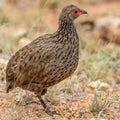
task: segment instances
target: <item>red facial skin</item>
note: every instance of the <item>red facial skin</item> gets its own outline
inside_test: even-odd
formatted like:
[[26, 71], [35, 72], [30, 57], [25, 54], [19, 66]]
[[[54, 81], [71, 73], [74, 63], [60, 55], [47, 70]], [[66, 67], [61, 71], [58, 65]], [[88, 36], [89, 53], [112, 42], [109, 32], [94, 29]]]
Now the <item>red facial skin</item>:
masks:
[[82, 13], [82, 11], [80, 9], [76, 9], [72, 11], [69, 13], [76, 16], [80, 16]]

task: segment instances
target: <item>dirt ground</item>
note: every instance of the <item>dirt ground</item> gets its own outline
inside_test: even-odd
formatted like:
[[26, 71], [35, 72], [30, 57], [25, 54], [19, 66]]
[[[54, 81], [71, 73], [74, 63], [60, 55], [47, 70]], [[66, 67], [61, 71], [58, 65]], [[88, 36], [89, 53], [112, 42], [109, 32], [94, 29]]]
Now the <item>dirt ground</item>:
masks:
[[[89, 105], [91, 100], [93, 100], [94, 96], [89, 90], [87, 90], [84, 92], [80, 90], [73, 90], [72, 93], [59, 93], [59, 95], [57, 95], [57, 100], [53, 103], [50, 104], [51, 108], [61, 114], [62, 115], [58, 115], [50, 116], [45, 113], [41, 105], [35, 104], [35, 103], [28, 105], [16, 105], [15, 103], [15, 99], [18, 93], [18, 91], [15, 91], [11, 93], [7, 94], [5, 92], [5, 85], [3, 82], [0, 87], [0, 93], [1, 91], [0, 98], [0, 116], [1, 116], [0, 120], [70, 120], [97, 120], [100, 113], [95, 111], [91, 112], [89, 110]], [[103, 111], [102, 117], [99, 119], [102, 120], [104, 118], [103, 120], [119, 120], [120, 116], [120, 103], [118, 102], [113, 102], [110, 106]], [[116, 96], [120, 94], [120, 91], [110, 93], [110, 97]], [[29, 96], [29, 99], [39, 102], [35, 97], [33, 94]]]

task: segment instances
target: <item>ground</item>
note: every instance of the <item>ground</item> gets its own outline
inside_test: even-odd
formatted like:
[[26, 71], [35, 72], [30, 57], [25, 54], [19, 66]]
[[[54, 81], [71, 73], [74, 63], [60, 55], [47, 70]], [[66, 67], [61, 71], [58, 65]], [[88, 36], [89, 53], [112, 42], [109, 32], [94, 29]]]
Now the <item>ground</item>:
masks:
[[[84, 21], [88, 20], [95, 21], [99, 18], [105, 16], [120, 16], [120, 8], [119, 10], [120, 2], [117, 0], [108, 0], [102, 1], [93, 0], [90, 2], [89, 0], [81, 1], [77, 0], [75, 1], [71, 0], [66, 2], [55, 0], [50, 1], [46, 0], [46, 2], [37, 0], [33, 1], [13, 0], [6, 0], [4, 4], [1, 1], [0, 8], [0, 46], [0, 120], [120, 120], [120, 45], [113, 43], [108, 43], [100, 44], [99, 39], [98, 41], [94, 35], [93, 30], [85, 30], [80, 24]], [[38, 36], [47, 33], [52, 33], [57, 29], [58, 25], [58, 19], [61, 8], [68, 4], [75, 4], [87, 10], [89, 14], [79, 18], [75, 22], [78, 32], [81, 44], [79, 65], [77, 69], [73, 75], [69, 78], [49, 89], [47, 93], [44, 97], [47, 104], [54, 110], [62, 115], [58, 115], [50, 116], [45, 113], [44, 110], [40, 104], [35, 104], [25, 105], [24, 103], [21, 105], [16, 105], [15, 101], [18, 95], [22, 90], [19, 88], [15, 89], [7, 94], [5, 91], [5, 69], [8, 61], [11, 55], [26, 44], [34, 39]], [[38, 101], [34, 94], [28, 91], [24, 91], [27, 95], [27, 99]]]

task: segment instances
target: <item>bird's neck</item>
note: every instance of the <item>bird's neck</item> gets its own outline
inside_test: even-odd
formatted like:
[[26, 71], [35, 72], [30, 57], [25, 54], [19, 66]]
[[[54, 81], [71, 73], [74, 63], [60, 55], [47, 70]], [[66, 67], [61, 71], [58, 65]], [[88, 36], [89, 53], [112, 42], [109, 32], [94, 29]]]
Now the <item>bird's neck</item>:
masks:
[[[62, 43], [66, 44], [64, 43], [68, 44], [68, 41], [71, 45], [76, 44], [74, 45], [79, 45], [79, 40], [77, 32], [73, 22], [66, 22], [61, 20], [60, 22], [59, 20], [59, 25], [58, 29], [54, 34], [53, 36], [56, 38], [57, 37], [56, 41], [57, 41], [58, 44], [59, 42]], [[55, 40], [54, 41], [55, 43]]]
[[69, 21], [59, 20], [59, 26], [57, 32], [60, 33], [65, 34], [66, 33], [70, 33], [74, 31], [76, 31], [76, 29], [75, 29], [73, 21], [71, 21], [67, 22]]

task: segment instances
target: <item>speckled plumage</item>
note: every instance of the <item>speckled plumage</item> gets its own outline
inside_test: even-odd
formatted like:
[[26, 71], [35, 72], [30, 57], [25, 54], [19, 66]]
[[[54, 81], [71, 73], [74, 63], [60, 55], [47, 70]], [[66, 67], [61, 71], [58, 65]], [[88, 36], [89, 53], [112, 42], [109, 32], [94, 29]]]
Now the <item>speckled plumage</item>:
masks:
[[69, 13], [72, 11], [77, 10], [79, 8], [73, 5], [69, 5], [62, 10], [59, 20], [59, 27], [57, 31], [55, 33], [51, 34], [47, 34], [39, 37], [15, 53], [16, 54], [11, 57], [7, 66], [6, 73], [6, 82], [7, 80], [6, 87], [6, 91], [8, 92], [12, 89], [16, 87], [20, 87], [26, 90], [29, 90], [40, 96], [44, 94], [46, 92], [47, 88], [56, 84], [68, 77], [76, 70], [78, 64], [79, 56], [79, 39], [74, 25], [73, 20], [79, 16], [73, 16]]

